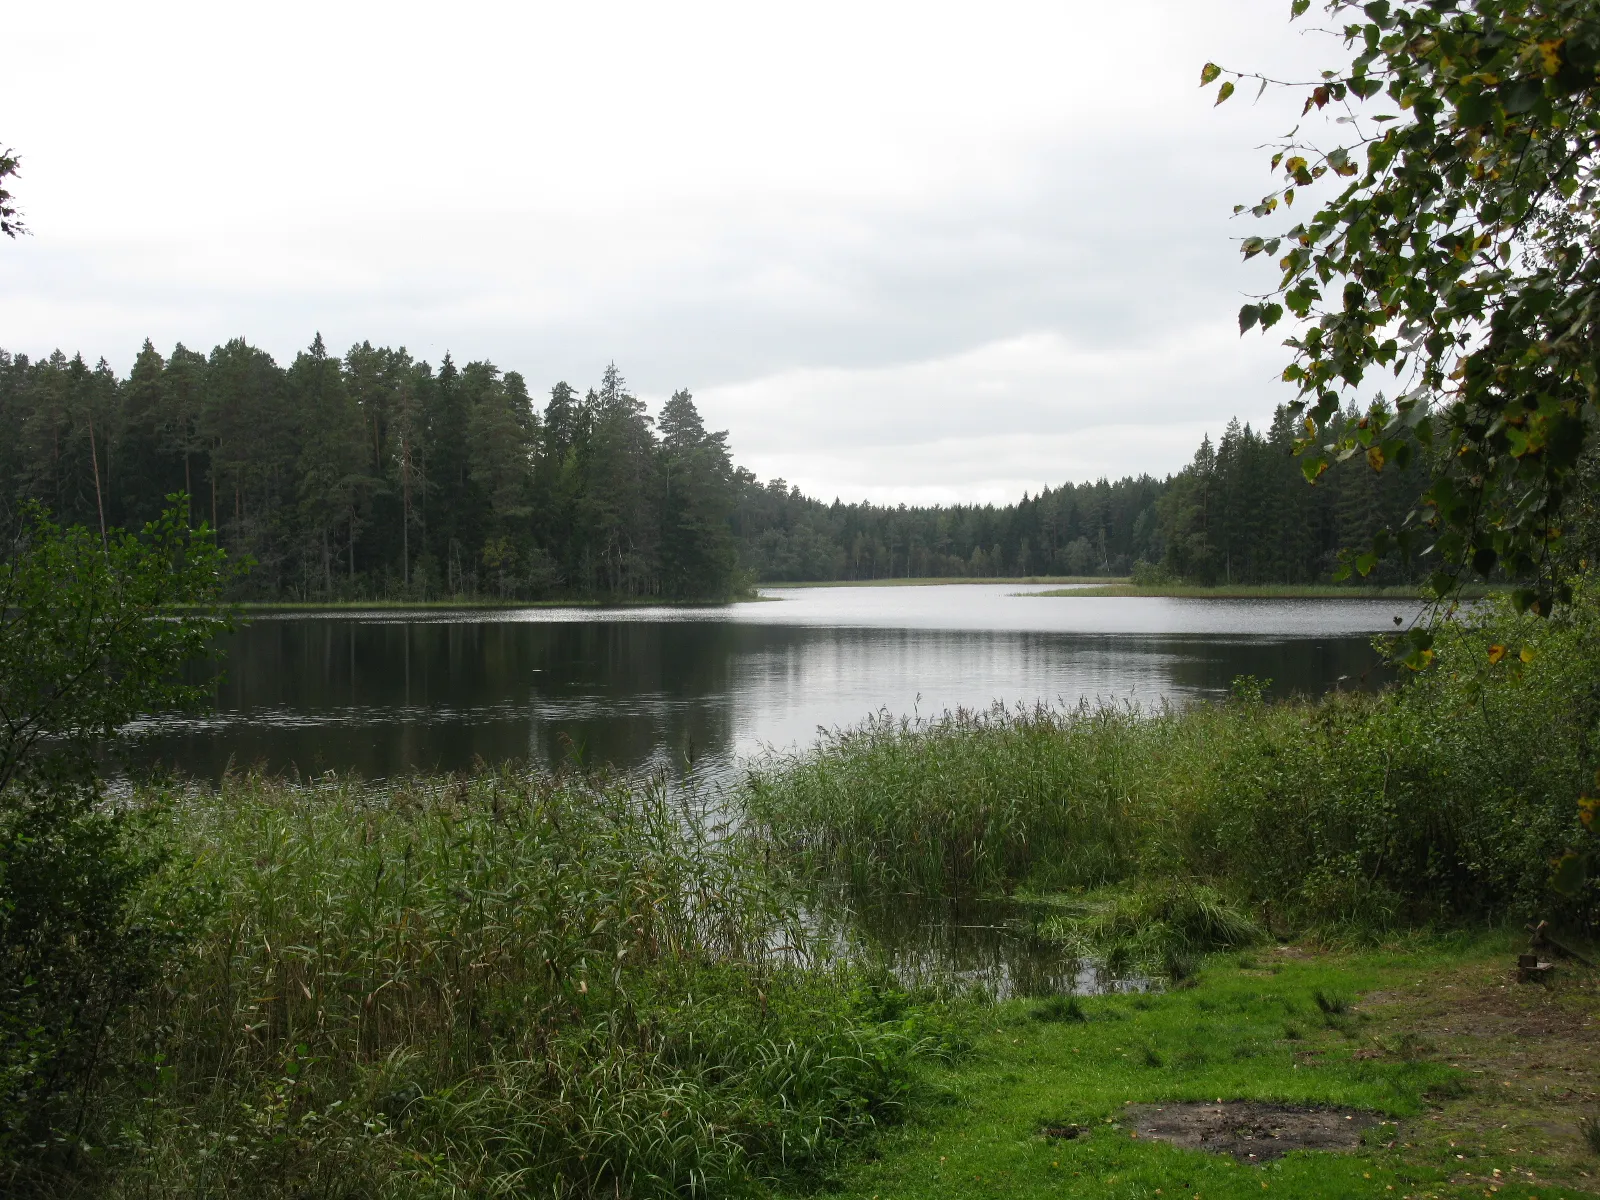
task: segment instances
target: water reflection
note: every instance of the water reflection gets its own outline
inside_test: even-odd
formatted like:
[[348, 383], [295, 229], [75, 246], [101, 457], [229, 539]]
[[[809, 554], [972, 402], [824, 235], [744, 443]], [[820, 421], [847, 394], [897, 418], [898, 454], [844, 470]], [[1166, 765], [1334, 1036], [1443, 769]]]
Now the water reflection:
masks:
[[728, 777], [744, 755], [808, 745], [818, 729], [854, 724], [873, 712], [930, 716], [948, 709], [1105, 699], [1150, 704], [1224, 694], [1235, 675], [1272, 678], [1277, 694], [1375, 685], [1382, 677], [1367, 632], [1392, 626], [1392, 603], [1153, 601], [1019, 598], [1004, 588], [813, 589], [787, 601], [690, 610], [547, 610], [258, 618], [225, 641], [226, 676], [214, 686], [215, 711], [148, 721], [144, 758], [213, 778], [231, 764], [314, 773], [333, 767], [377, 778], [411, 770], [465, 769], [477, 761], [580, 762]]
[[884, 967], [905, 987], [955, 987], [975, 989], [994, 999], [1101, 994], [1148, 990], [1149, 981], [1132, 973], [1112, 973], [1102, 964], [1072, 957], [1060, 945], [1036, 936], [1033, 914], [1026, 905], [1004, 899], [908, 899], [902, 904], [877, 902], [850, 912], [838, 901], [820, 911], [831, 914], [837, 929], [824, 928], [824, 936], [833, 935], [842, 952]]

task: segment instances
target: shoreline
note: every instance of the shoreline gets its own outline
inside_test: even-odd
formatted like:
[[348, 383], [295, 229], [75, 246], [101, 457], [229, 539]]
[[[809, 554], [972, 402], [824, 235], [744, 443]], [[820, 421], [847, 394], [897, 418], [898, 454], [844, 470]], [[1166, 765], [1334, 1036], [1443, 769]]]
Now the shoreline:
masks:
[[374, 611], [513, 611], [535, 609], [619, 609], [652, 608], [693, 609], [727, 607], [734, 604], [762, 602], [765, 598], [758, 596], [742, 596], [725, 600], [584, 599], [527, 601], [446, 600], [416, 601], [381, 600], [363, 601], [248, 601], [225, 605], [245, 615], [284, 613], [328, 613]]
[[1123, 577], [1091, 576], [1016, 576], [1006, 577], [993, 576], [989, 577], [915, 577], [862, 580], [800, 581], [776, 581], [759, 583], [757, 587], [779, 589], [902, 587], [916, 587], [954, 585], [994, 585], [998, 584], [1027, 585], [1042, 584], [1092, 586], [1122, 586], [1128, 581]]
[[[1129, 583], [1112, 584], [1038, 592], [1015, 593], [1019, 596], [1035, 598], [1131, 598], [1136, 597], [1214, 599], [1400, 599], [1425, 600], [1420, 587], [1412, 585], [1358, 587], [1333, 584], [1284, 585], [1226, 585], [1209, 587], [1183, 584], [1137, 585]], [[1499, 591], [1495, 588], [1467, 587], [1461, 593], [1461, 599], [1479, 599]]]

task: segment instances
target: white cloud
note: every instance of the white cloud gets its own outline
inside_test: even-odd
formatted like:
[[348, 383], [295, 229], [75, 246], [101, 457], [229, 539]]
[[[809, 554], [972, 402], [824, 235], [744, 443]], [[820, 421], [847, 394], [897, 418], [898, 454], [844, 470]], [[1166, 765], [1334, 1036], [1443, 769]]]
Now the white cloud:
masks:
[[[1023, 489], [1147, 472], [1161, 476], [1186, 464], [1204, 432], [1216, 437], [1240, 398], [1258, 387], [1274, 361], [1272, 349], [1204, 323], [1183, 329], [1152, 331], [1143, 343], [1116, 347], [1088, 344], [1057, 333], [1035, 333], [993, 343], [943, 359], [864, 369], [803, 369], [704, 392], [698, 398], [708, 420], [721, 427], [760, 431], [742, 440], [740, 458], [762, 477], [781, 476], [818, 497], [948, 503], [960, 500], [1003, 502]], [[1244, 413], [1258, 423], [1271, 413]]]
[[539, 385], [591, 382], [612, 357], [644, 395], [692, 387], [746, 463], [832, 494], [997, 499], [1062, 478], [1177, 466], [1191, 431], [1266, 416], [1282, 393], [1271, 381], [1280, 350], [1232, 332], [1240, 292], [1264, 281], [1236, 264], [1228, 208], [1270, 186], [1257, 144], [1293, 123], [1292, 104], [1239, 98], [1216, 112], [1195, 85], [1203, 59], [1299, 71], [1319, 48], [1285, 26], [1280, 6], [1252, 0], [1020, 0], [991, 4], [823, 3], [794, 7], [723, 3], [284, 3], [272, 6], [23, 2], [8, 12], [8, 70], [0, 79], [0, 137], [25, 155], [19, 193], [36, 236], [0, 248], [0, 346], [37, 355], [58, 346], [127, 367], [144, 336], [201, 347], [241, 334], [285, 358], [320, 330], [333, 346], [364, 339], [405, 345], [423, 357], [491, 358]]

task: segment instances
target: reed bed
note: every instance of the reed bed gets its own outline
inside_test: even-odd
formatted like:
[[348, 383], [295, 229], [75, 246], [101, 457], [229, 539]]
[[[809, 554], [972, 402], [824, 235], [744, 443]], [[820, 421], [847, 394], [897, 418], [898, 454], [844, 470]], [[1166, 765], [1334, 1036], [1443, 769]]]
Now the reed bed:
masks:
[[[1265, 704], [1258, 681], [1241, 680], [1231, 701], [1146, 710], [1124, 705], [958, 712], [923, 721], [880, 719], [827, 736], [810, 751], [768, 761], [752, 773], [745, 792], [753, 827], [804, 875], [844, 883], [863, 905], [891, 892], [937, 895], [1023, 891], [1085, 895], [1112, 940], [1136, 945], [1130, 914], [1167, 925], [1185, 950], [1238, 942], [1242, 922], [1279, 933], [1320, 927], [1364, 935], [1421, 923], [1545, 916], [1590, 928], [1600, 920], [1600, 880], [1570, 894], [1551, 890], [1551, 863], [1572, 849], [1595, 845], [1581, 802], [1596, 778], [1592, 731], [1600, 722], [1594, 665], [1600, 662], [1600, 606], [1586, 595], [1554, 621], [1517, 615], [1493, 600], [1440, 631], [1432, 668], [1378, 695], [1335, 695]], [[1220, 903], [1239, 918], [1198, 919]], [[1110, 889], [1144, 891], [1113, 905]]]
[[904, 1022], [882, 1023], [861, 1000], [861, 980], [809, 961], [801, 927], [753, 853], [662, 792], [504, 771], [375, 787], [336, 778], [300, 785], [253, 777], [229, 779], [218, 791], [171, 789], [139, 796], [162, 810], [181, 853], [167, 893], [202, 897], [186, 956], [132, 1019], [123, 1039], [140, 1064], [121, 1093], [104, 1098], [106, 1171], [92, 1177], [94, 1194], [138, 1196], [731, 1195], [759, 1189], [765, 1180], [816, 1180], [845, 1143], [898, 1114], [915, 1040]]
[[[1177, 844], [1203, 793], [1214, 785], [1216, 751], [1230, 744], [1237, 722], [1228, 711], [1207, 706], [1186, 711], [1083, 704], [1063, 711], [1046, 707], [961, 711], [921, 722], [880, 716], [857, 728], [830, 733], [811, 751], [772, 760], [753, 773], [746, 790], [749, 811], [766, 836], [806, 872], [841, 876], [858, 889], [943, 894], [1007, 890], [1024, 883], [1036, 890], [1089, 889], [1120, 880], [1164, 857], [1182, 854]], [[1284, 710], [1262, 710], [1259, 715], [1281, 720]]]

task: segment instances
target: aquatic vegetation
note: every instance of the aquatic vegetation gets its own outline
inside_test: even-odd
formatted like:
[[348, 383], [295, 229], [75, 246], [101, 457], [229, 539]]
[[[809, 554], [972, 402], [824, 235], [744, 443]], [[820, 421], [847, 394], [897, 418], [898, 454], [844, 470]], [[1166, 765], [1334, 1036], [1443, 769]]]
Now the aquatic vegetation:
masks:
[[[882, 718], [827, 737], [812, 751], [771, 761], [753, 774], [746, 790], [751, 818], [797, 870], [842, 880], [862, 893], [1083, 892], [1142, 881], [1192, 880], [1269, 933], [1288, 933], [1311, 925], [1361, 935], [1440, 921], [1534, 912], [1582, 924], [1600, 915], [1600, 885], [1553, 894], [1550, 864], [1576, 843], [1594, 841], [1577, 800], [1592, 780], [1588, 733], [1599, 715], [1591, 665], [1600, 661], [1600, 607], [1585, 599], [1551, 622], [1514, 614], [1507, 602], [1493, 601], [1439, 632], [1430, 669], [1377, 696], [1336, 693], [1320, 699], [1267, 704], [1249, 687], [1227, 703], [1147, 710], [1120, 705], [959, 712], [920, 722]], [[1231, 933], [1214, 945], [1240, 944]], [[1136, 911], [1131, 899], [1114, 912]]]
[[1231, 904], [1213, 887], [1182, 879], [1144, 880], [1127, 889], [1112, 889], [1085, 902], [1081, 915], [1053, 916], [1044, 926], [1045, 935], [1079, 954], [1099, 958], [1116, 971], [1133, 965], [1180, 981], [1193, 975], [1202, 956], [1213, 951], [1255, 944], [1263, 940], [1266, 934], [1252, 918]]
[[98, 1163], [82, 1164], [105, 1194], [169, 1195], [736, 1194], [768, 1180], [818, 1179], [848, 1142], [899, 1115], [907, 1094], [907, 1067], [924, 1042], [910, 1000], [889, 1011], [848, 970], [814, 962], [795, 914], [750, 853], [663, 792], [504, 771], [372, 785], [330, 778], [299, 786], [255, 777], [230, 778], [219, 791], [172, 789], [138, 798], [162, 806], [189, 883], [208, 899], [183, 957], [123, 1032], [146, 1065], [99, 1106]]

